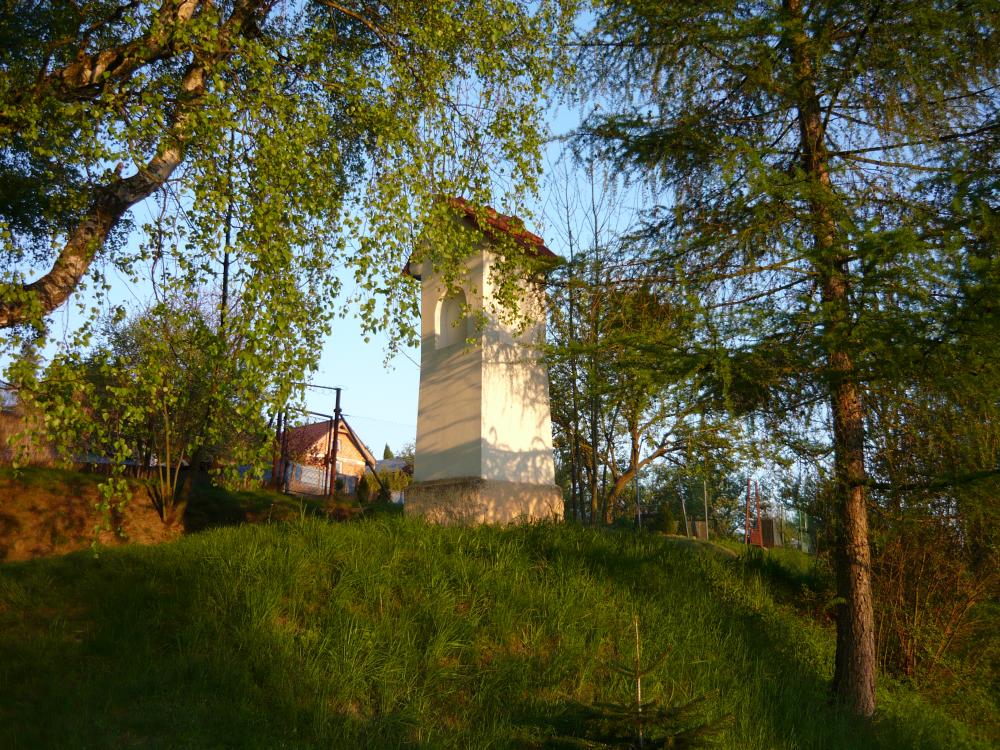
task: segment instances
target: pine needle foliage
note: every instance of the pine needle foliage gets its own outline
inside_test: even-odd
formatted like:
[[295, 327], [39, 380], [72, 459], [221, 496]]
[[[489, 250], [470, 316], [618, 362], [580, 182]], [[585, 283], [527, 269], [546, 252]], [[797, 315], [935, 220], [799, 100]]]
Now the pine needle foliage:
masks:
[[633, 662], [615, 661], [610, 665], [613, 671], [626, 677], [635, 687], [634, 700], [618, 703], [571, 704], [570, 712], [576, 729], [572, 734], [558, 738], [552, 743], [554, 747], [577, 748], [621, 748], [629, 750], [657, 750], [661, 748], [673, 748], [683, 750], [705, 747], [717, 737], [723, 725], [731, 716], [705, 722], [703, 705], [707, 697], [700, 697], [679, 706], [663, 706], [659, 701], [642, 701], [642, 679], [662, 666], [670, 652], [665, 650], [643, 667], [638, 617], [634, 617], [635, 657]]
[[[923, 392], [916, 375], [939, 348], [972, 352], [979, 320], [996, 320], [991, 296], [976, 293], [993, 273], [982, 251], [996, 225], [997, 205], [989, 184], [999, 165], [1000, 13], [992, 2], [951, 3], [896, 0], [725, 2], [624, 0], [600, 3], [593, 31], [580, 46], [585, 92], [596, 103], [579, 137], [640, 183], [656, 185], [661, 197], [634, 231], [635, 245], [644, 250], [648, 275], [662, 284], [697, 288], [699, 308], [714, 321], [713, 385], [704, 390], [737, 415], [761, 415], [771, 430], [801, 436], [788, 447], [826, 437], [804, 457], [813, 462], [830, 461], [836, 517], [840, 636], [834, 692], [863, 715], [875, 712], [875, 647], [867, 513], [874, 481], [868, 430], [874, 394]], [[985, 374], [997, 393], [995, 357], [976, 354], [992, 363], [961, 371], [962, 388], [974, 393]], [[987, 426], [996, 400], [989, 396], [978, 403], [977, 425]], [[996, 469], [995, 456], [986, 455], [965, 476]], [[951, 412], [955, 399], [945, 396], [928, 413]]]

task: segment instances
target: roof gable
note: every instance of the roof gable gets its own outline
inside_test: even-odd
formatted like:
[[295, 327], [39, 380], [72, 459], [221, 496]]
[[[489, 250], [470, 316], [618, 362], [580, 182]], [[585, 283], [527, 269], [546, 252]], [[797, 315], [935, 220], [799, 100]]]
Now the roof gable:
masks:
[[[317, 443], [325, 443], [332, 430], [330, 420], [289, 428], [286, 433], [286, 440], [289, 451], [295, 454], [308, 454], [311, 450], [321, 454], [325, 454], [325, 445], [317, 449]], [[338, 425], [338, 437], [347, 437], [370, 465], [375, 465], [375, 458], [370, 450], [345, 420], [341, 418]]]

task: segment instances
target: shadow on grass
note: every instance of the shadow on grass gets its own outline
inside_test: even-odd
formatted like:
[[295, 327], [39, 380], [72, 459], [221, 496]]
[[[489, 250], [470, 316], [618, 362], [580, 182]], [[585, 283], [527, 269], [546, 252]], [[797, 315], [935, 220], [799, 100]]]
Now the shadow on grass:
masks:
[[318, 517], [333, 520], [346, 520], [350, 514], [345, 512], [348, 503], [341, 501], [330, 501], [322, 497], [286, 495], [269, 489], [231, 490], [214, 485], [208, 479], [196, 480], [192, 489], [184, 520], [185, 532], [189, 533], [250, 523], [262, 523], [300, 520], [305, 517]]
[[220, 587], [200, 584], [206, 567], [214, 567], [213, 575], [224, 575], [228, 568], [224, 561], [184, 554], [174, 545], [153, 549], [125, 549], [96, 558], [86, 552], [0, 568], [0, 747], [7, 749], [140, 747], [144, 748], [415, 747], [407, 722], [384, 715], [373, 721], [332, 709], [305, 685], [295, 688], [296, 660], [280, 648], [271, 648], [266, 635], [250, 626], [252, 604], [237, 595], [230, 601], [218, 601]]
[[717, 690], [720, 697], [705, 707], [712, 716], [733, 712], [737, 720], [721, 739], [731, 748], [949, 748], [903, 724], [857, 722], [826, 701], [827, 653], [811, 640], [804, 627], [750, 591], [738, 566], [641, 538], [540, 526], [515, 530], [442, 529], [384, 519], [340, 526], [312, 522], [216, 531], [154, 548], [123, 548], [94, 559], [85, 553], [0, 567], [0, 748], [127, 747], [159, 748], [550, 747], [578, 721], [573, 702], [599, 701], [613, 675], [607, 664], [621, 634], [611, 632], [628, 606], [641, 607], [651, 652], [670, 643], [688, 646], [663, 666], [664, 682], [683, 686], [680, 696], [664, 695], [663, 705], [674, 705]]

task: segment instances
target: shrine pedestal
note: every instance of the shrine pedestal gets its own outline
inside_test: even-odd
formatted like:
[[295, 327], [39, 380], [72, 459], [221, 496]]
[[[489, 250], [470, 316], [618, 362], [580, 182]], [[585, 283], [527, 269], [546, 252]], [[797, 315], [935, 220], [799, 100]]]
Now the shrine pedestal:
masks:
[[561, 488], [556, 485], [544, 485], [469, 477], [460, 477], [413, 483], [406, 492], [406, 514], [422, 517], [431, 522], [447, 524], [504, 524], [531, 521], [561, 519], [563, 514], [563, 497]]

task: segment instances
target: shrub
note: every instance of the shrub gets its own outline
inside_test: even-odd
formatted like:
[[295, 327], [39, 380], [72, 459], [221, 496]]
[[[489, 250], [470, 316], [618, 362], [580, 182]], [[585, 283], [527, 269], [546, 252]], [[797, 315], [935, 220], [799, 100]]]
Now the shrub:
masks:
[[371, 485], [369, 480], [369, 476], [367, 473], [359, 479], [356, 489], [356, 495], [359, 503], [364, 504], [368, 502], [371, 498]]
[[657, 512], [650, 517], [649, 524], [650, 530], [667, 534], [675, 534], [677, 531], [678, 524], [669, 507], [663, 504]]

